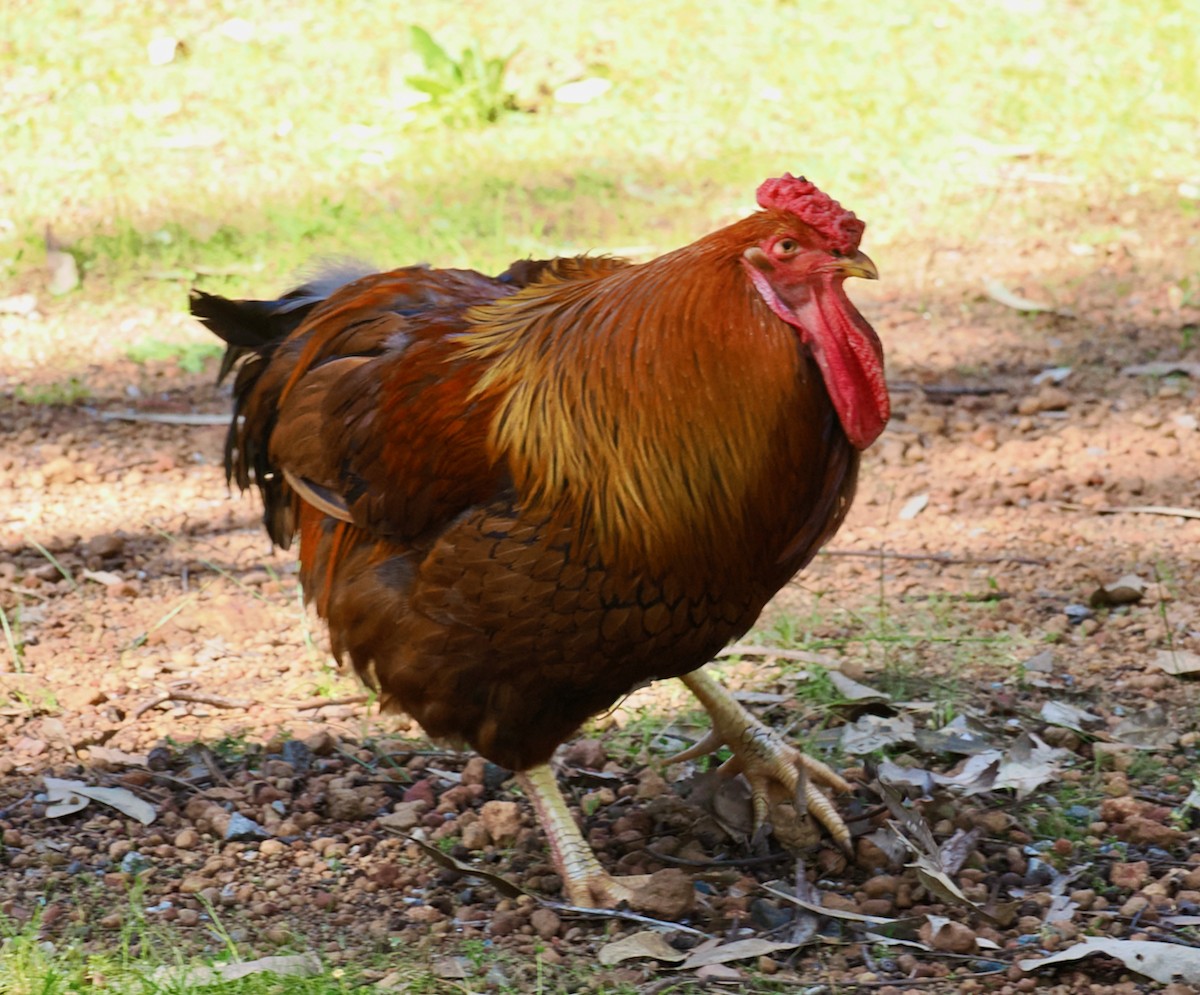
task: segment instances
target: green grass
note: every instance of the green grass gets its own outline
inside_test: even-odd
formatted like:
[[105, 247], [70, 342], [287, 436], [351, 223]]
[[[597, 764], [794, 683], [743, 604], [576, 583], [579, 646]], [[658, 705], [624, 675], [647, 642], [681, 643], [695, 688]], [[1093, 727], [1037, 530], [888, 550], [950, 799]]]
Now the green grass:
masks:
[[[984, 211], [980, 192], [1017, 186], [1036, 202], [1063, 184], [1023, 181], [1029, 172], [1057, 176], [1072, 189], [1170, 188], [1195, 174], [1200, 77], [1185, 0], [1095, 0], [1074, 4], [932, 2], [886, 5], [869, 17], [834, 0], [637, 4], [616, 0], [541, 9], [537, 18], [515, 18], [499, 3], [460, 7], [424, 0], [397, 8], [367, 3], [177, 7], [162, 0], [108, 13], [98, 3], [51, 1], [9, 14], [0, 137], [1, 216], [12, 222], [0, 247], [0, 277], [38, 266], [45, 223], [79, 252], [87, 278], [162, 302], [161, 277], [198, 275], [240, 287], [271, 285], [312, 256], [332, 252], [497, 267], [524, 253], [596, 246], [669, 247], [745, 210], [758, 180], [786, 169], [806, 172], [871, 222], [869, 240], [899, 237], [916, 226], [965, 236]], [[526, 112], [505, 114], [489, 127], [436, 126], [414, 106], [411, 79], [429, 71], [407, 34], [413, 22], [429, 30], [444, 50], [495, 60], [515, 51], [504, 80]], [[583, 75], [602, 75], [614, 83], [608, 94], [582, 106], [555, 103], [548, 91]], [[145, 45], [161, 30], [177, 35], [187, 50], [167, 66], [150, 66]], [[235, 12], [252, 26], [244, 39], [226, 25]], [[1021, 146], [1021, 159], [996, 146]]]
[[174, 362], [181, 371], [188, 373], [201, 373], [209, 363], [223, 353], [223, 347], [217, 343], [197, 342], [178, 343], [149, 338], [134, 343], [126, 349], [126, 357], [140, 365], [151, 363]]
[[[182, 953], [177, 942], [166, 931], [149, 928], [143, 915], [133, 914], [100, 954], [70, 941], [53, 941], [45, 938], [39, 916], [22, 926], [0, 915], [0, 990], [9, 995], [69, 995], [98, 988], [116, 995], [178, 995], [217, 991], [233, 995], [336, 995], [359, 987], [358, 972], [326, 967], [319, 972], [305, 977], [259, 973], [234, 981], [204, 984], [197, 975], [189, 979], [189, 972], [230, 960], [230, 950], [223, 950], [218, 957], [191, 958]], [[219, 925], [214, 928], [214, 935], [220, 933]]]
[[76, 376], [72, 376], [45, 384], [27, 386], [22, 384], [15, 387], [14, 396], [18, 401], [35, 406], [69, 406], [90, 398], [91, 390]]

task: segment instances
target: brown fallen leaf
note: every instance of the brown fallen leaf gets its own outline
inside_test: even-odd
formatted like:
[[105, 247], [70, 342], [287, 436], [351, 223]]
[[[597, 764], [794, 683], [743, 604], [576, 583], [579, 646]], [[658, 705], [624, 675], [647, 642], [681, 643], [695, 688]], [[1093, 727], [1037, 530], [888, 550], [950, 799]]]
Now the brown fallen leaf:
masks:
[[1089, 602], [1092, 607], [1108, 607], [1136, 603], [1143, 599], [1147, 585], [1143, 579], [1134, 574], [1126, 574], [1110, 584], [1103, 585], [1095, 590], [1090, 597]]
[[60, 818], [85, 808], [89, 801], [95, 801], [113, 808], [145, 825], [151, 824], [157, 818], [157, 811], [153, 805], [141, 799], [125, 788], [91, 786], [82, 781], [62, 779], [46, 776], [44, 780], [48, 804], [46, 810], [47, 818]]
[[597, 959], [602, 966], [612, 966], [631, 959], [648, 958], [669, 963], [679, 963], [687, 959], [688, 955], [670, 946], [659, 931], [644, 930], [605, 945], [597, 952]]
[[1200, 949], [1175, 943], [1127, 940], [1089, 936], [1077, 944], [1042, 959], [1028, 959], [1017, 962], [1023, 971], [1033, 971], [1049, 965], [1069, 962], [1099, 953], [1112, 957], [1122, 963], [1127, 969], [1164, 984], [1179, 980], [1186, 984], [1200, 983]]
[[762, 956], [785, 950], [789, 951], [798, 948], [798, 943], [772, 941], [760, 938], [748, 938], [693, 951], [681, 965], [681, 970], [690, 970], [709, 965], [720, 964]]
[[1200, 655], [1190, 651], [1180, 650], [1159, 650], [1153, 662], [1153, 666], [1172, 676], [1184, 676], [1200, 674]]

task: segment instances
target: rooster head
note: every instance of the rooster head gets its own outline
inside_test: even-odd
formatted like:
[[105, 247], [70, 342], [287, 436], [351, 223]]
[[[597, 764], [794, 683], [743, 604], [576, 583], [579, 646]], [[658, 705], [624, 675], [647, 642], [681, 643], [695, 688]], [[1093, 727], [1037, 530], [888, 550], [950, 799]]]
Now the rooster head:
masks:
[[881, 433], [891, 413], [881, 343], [872, 327], [848, 299], [842, 286], [847, 277], [879, 278], [874, 264], [858, 247], [865, 225], [806, 179], [787, 175], [766, 181], [758, 188], [762, 237], [742, 253], [742, 264], [762, 299], [778, 317], [796, 329], [818, 365], [828, 393], [850, 443], [865, 450]]

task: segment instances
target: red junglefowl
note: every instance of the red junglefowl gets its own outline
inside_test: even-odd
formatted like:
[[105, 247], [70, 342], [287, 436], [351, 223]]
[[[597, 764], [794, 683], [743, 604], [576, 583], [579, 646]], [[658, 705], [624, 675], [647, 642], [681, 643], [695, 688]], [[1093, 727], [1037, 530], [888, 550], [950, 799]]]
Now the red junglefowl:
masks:
[[845, 848], [850, 834], [820, 785], [847, 791], [837, 774], [782, 741], [699, 667], [753, 624], [761, 609], [839, 527], [852, 500], [861, 451], [880, 434], [890, 414], [880, 341], [843, 292], [847, 277], [877, 278], [874, 264], [857, 249], [864, 225], [809, 182], [786, 175], [758, 188], [759, 212], [644, 265], [599, 256], [518, 262], [500, 277], [418, 266], [301, 287], [276, 301], [231, 301], [194, 291], [191, 311], [229, 345], [221, 375], [236, 367], [235, 414], [226, 445], [226, 473], [244, 489], [255, 483], [265, 499], [265, 525], [275, 543], [286, 548], [298, 534], [302, 589], [328, 624], [334, 654], [349, 659], [386, 708], [410, 713], [430, 736], [464, 743], [518, 775], [544, 827], [569, 902], [608, 907], [633, 898], [640, 880], [608, 875], [581, 836], [548, 765], [553, 751], [587, 719], [650, 680], [680, 676], [712, 716], [715, 731], [689, 755], [724, 742], [752, 785], [756, 820], [761, 826], [781, 795], [819, 820]]

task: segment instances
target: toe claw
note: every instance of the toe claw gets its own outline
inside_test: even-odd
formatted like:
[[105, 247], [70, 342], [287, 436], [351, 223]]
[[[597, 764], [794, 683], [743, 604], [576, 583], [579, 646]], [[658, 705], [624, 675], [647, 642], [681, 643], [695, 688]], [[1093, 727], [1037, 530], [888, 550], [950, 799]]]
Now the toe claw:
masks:
[[672, 764], [709, 755], [725, 744], [713, 728], [706, 734], [704, 738], [686, 749], [665, 759], [665, 763]]

